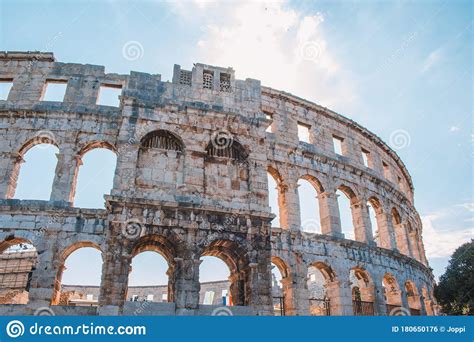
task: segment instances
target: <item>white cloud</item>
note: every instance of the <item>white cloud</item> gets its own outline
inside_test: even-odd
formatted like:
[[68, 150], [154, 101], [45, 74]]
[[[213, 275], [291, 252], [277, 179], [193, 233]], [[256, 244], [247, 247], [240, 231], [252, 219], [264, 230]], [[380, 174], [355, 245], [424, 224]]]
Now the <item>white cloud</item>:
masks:
[[179, 8], [177, 12], [186, 17], [201, 21], [202, 33], [196, 43], [196, 57], [203, 63], [227, 67], [231, 66], [235, 69], [237, 78], [253, 78], [260, 79], [263, 85], [290, 92], [336, 110], [349, 111], [356, 98], [353, 82], [349, 74], [334, 56], [329, 43], [323, 33], [324, 16], [320, 13], [304, 14], [290, 8], [286, 2], [247, 2], [222, 3], [209, 5], [202, 11], [200, 6], [185, 9]]
[[449, 208], [443, 209], [435, 213], [426, 215], [421, 217], [423, 225], [423, 236], [426, 252], [428, 258], [445, 257], [451, 256], [455, 249], [464, 243], [470, 241], [474, 236], [474, 228], [465, 224], [472, 222], [472, 213], [474, 210], [474, 203], [464, 203]]
[[440, 47], [439, 49], [435, 50], [432, 52], [430, 54], [425, 60], [423, 64], [421, 69], [421, 73], [424, 73], [430, 69], [436, 64], [440, 61], [442, 55], [442, 51]]
[[465, 202], [467, 203], [463, 203], [456, 206], [463, 208], [468, 211], [470, 212], [474, 212], [474, 202]]
[[455, 132], [460, 130], [460, 127], [456, 126], [451, 126], [449, 130], [451, 132]]

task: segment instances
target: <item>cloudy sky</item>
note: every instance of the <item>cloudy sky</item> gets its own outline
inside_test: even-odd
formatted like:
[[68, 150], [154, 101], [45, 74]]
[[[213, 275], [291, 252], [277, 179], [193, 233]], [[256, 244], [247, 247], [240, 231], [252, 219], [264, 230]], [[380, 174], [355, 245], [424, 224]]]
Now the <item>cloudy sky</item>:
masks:
[[[0, 49], [53, 51], [58, 61], [106, 65], [106, 71], [127, 74], [132, 70], [161, 74], [164, 80], [170, 80], [174, 63], [190, 70], [194, 62], [233, 67], [238, 78], [258, 78], [264, 85], [290, 92], [328, 107], [362, 124], [394, 147], [407, 166], [415, 185], [415, 204], [423, 220], [426, 251], [436, 275], [442, 274], [449, 256], [457, 246], [470, 240], [474, 236], [473, 163], [473, 137], [472, 3], [459, 1], [322, 1], [228, 2], [187, 1], [183, 3], [154, 1], [7, 1], [0, 4]], [[96, 175], [95, 183], [84, 185], [83, 203], [91, 202], [89, 189], [109, 184]], [[400, 147], [389, 137], [399, 130], [405, 131], [406, 142]], [[40, 185], [29, 183], [23, 191], [41, 192]], [[43, 152], [37, 158], [47, 160]]]

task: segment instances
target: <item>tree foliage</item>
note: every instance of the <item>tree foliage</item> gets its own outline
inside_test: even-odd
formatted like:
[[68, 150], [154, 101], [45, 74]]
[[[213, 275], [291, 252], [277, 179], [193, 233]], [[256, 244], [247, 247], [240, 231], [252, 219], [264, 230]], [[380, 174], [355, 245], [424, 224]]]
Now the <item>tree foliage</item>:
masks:
[[445, 273], [441, 277], [438, 285], [435, 289], [435, 296], [442, 308], [442, 312], [448, 315], [474, 315], [474, 239], [471, 242], [460, 245], [452, 255]]

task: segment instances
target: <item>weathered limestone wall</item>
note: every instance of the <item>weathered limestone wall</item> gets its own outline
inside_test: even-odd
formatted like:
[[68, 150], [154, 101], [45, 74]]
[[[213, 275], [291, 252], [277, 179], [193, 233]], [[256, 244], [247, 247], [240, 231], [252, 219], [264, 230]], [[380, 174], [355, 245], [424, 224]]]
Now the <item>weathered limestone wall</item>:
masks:
[[[375, 135], [353, 122], [329, 110], [286, 93], [263, 87], [254, 79], [236, 80], [233, 69], [197, 64], [189, 72], [175, 65], [172, 83], [162, 81], [161, 76], [131, 71], [130, 75], [107, 74], [102, 66], [57, 63], [50, 53], [0, 53], [0, 81], [13, 83], [7, 100], [0, 100], [0, 176], [0, 252], [15, 243], [29, 242], [37, 249], [38, 259], [29, 290], [29, 308], [59, 303], [62, 270], [67, 256], [76, 249], [87, 246], [99, 249], [103, 257], [99, 314], [124, 314], [131, 310], [126, 301], [131, 258], [144, 251], [156, 251], [164, 256], [169, 266], [168, 301], [175, 305], [166, 308], [178, 314], [201, 314], [208, 311], [199, 305], [199, 266], [202, 255], [220, 257], [230, 268], [230, 295], [235, 306], [246, 306], [251, 314], [272, 314], [271, 260], [284, 272], [283, 286], [287, 314], [308, 314], [307, 270], [314, 262], [326, 273], [327, 291], [331, 298], [331, 314], [352, 314], [349, 269], [356, 267], [370, 275], [374, 301], [377, 314], [385, 314], [381, 280], [387, 272], [395, 276], [401, 293], [407, 280], [414, 281], [422, 303], [431, 304], [433, 280], [423, 250], [421, 221], [413, 205], [413, 187], [407, 170], [396, 154]], [[93, 210], [74, 207], [76, 180], [82, 157], [96, 147], [106, 147], [118, 155], [112, 192], [105, 197], [106, 210]], [[60, 149], [50, 201], [22, 201], [13, 199], [18, 175], [25, 153], [38, 143], [54, 144]], [[302, 235], [297, 183], [300, 178], [309, 180], [318, 192], [322, 235]], [[339, 188], [351, 199], [356, 241], [345, 240], [341, 229], [336, 193]], [[279, 192], [281, 227], [271, 228], [272, 215], [268, 204], [267, 171], [277, 180]], [[120, 107], [97, 105], [101, 86], [121, 88]], [[65, 82], [67, 87], [63, 102], [41, 101], [48, 82]], [[379, 237], [374, 241], [367, 208], [368, 201], [376, 209]], [[298, 141], [297, 124], [309, 126], [310, 143]], [[332, 146], [333, 135], [343, 139], [343, 156], [336, 155]], [[361, 150], [369, 152], [369, 167], [363, 166]]]

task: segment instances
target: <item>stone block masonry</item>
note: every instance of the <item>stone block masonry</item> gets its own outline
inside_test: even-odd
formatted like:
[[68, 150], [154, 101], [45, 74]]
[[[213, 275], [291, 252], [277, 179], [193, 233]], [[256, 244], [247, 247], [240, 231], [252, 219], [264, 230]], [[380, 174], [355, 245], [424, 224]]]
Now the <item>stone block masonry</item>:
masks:
[[[237, 80], [233, 69], [200, 64], [187, 71], [175, 64], [172, 82], [161, 81], [162, 76], [132, 71], [129, 75], [107, 74], [103, 66], [59, 63], [50, 52], [0, 52], [0, 82], [12, 84], [8, 96], [0, 102], [0, 253], [16, 243], [28, 243], [35, 247], [38, 257], [28, 279], [28, 303], [18, 306], [0, 305], [0, 314], [32, 314], [37, 307], [56, 306], [61, 313], [61, 280], [66, 258], [80, 247], [94, 247], [101, 251], [103, 258], [102, 277], [97, 308], [65, 310], [70, 314], [126, 314], [131, 310], [127, 303], [128, 277], [132, 258], [143, 251], [157, 251], [167, 260], [169, 276], [167, 306], [151, 306], [142, 311], [152, 315], [163, 309], [166, 314], [189, 315], [209, 314], [213, 311], [200, 304], [199, 269], [201, 256], [214, 256], [223, 260], [230, 269], [229, 291], [236, 314], [273, 315], [271, 264], [277, 265], [282, 275], [282, 295], [285, 315], [308, 315], [314, 312], [336, 315], [368, 314], [385, 315], [396, 309], [418, 314], [434, 314], [433, 277], [424, 253], [421, 221], [413, 202], [413, 186], [408, 171], [398, 156], [381, 139], [358, 124], [328, 109], [284, 92], [265, 87], [253, 79]], [[73, 207], [77, 174], [84, 154], [97, 147], [108, 148], [118, 156], [112, 191], [105, 196], [106, 210]], [[29, 149], [40, 143], [54, 144], [60, 150], [49, 202], [13, 200], [23, 157]], [[300, 178], [308, 181], [316, 188], [321, 220], [321, 234], [302, 232], [297, 182]], [[341, 190], [350, 200], [356, 240], [347, 240], [342, 232], [336, 190]], [[267, 173], [274, 178], [278, 186], [280, 227], [271, 227], [273, 218], [268, 201]], [[48, 81], [67, 85], [63, 101], [42, 101]], [[101, 87], [121, 89], [118, 107], [98, 105]], [[314, 268], [323, 275], [325, 298], [309, 298]], [[376, 210], [378, 233], [374, 236], [368, 214], [368, 202]], [[298, 136], [298, 126], [306, 128], [309, 140], [303, 143]], [[340, 140], [343, 155], [338, 155], [333, 148], [333, 138]], [[328, 308], [317, 310], [311, 308], [322, 299]]]

